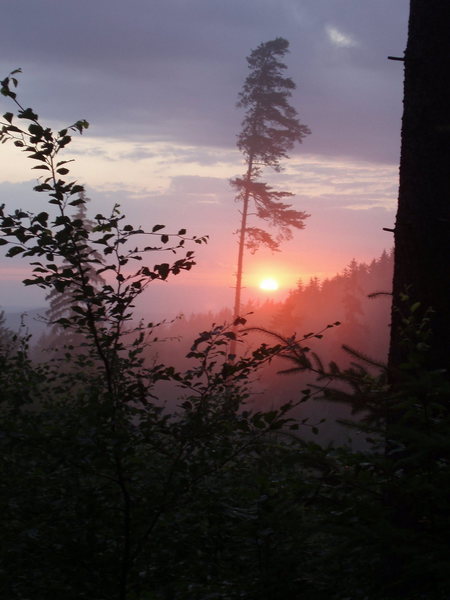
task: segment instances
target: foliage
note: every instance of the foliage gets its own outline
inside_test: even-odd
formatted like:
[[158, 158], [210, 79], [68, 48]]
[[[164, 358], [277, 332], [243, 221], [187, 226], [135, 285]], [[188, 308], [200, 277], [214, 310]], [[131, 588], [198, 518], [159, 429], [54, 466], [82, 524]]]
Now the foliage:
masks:
[[9, 353], [14, 347], [15, 337], [12, 331], [7, 328], [5, 324], [5, 314], [3, 310], [0, 313], [0, 354], [3, 355]]
[[[122, 403], [115, 406], [101, 394], [103, 381], [85, 369], [66, 373], [51, 364], [36, 368], [27, 362], [9, 362], [2, 374], [4, 434], [2, 438], [3, 474], [3, 548], [1, 580], [4, 596], [23, 598], [33, 589], [33, 598], [63, 595], [68, 598], [144, 598], [149, 591], [160, 599], [170, 593], [177, 597], [190, 597], [191, 590], [230, 589], [235, 596], [249, 566], [255, 571], [253, 579], [259, 582], [256, 562], [260, 532], [265, 520], [256, 519], [258, 509], [271, 482], [264, 463], [272, 445], [272, 457], [283, 454], [275, 439], [262, 442], [269, 432], [277, 432], [286, 420], [287, 407], [269, 414], [241, 412], [244, 392], [221, 377], [221, 385], [214, 382], [212, 359], [199, 368], [177, 378], [185, 393], [178, 414], [166, 414], [159, 406], [143, 398], [136, 379], [130, 374], [122, 388]], [[261, 476], [248, 489], [248, 476], [261, 461]], [[235, 379], [244, 378], [250, 365], [233, 365]], [[237, 558], [232, 549], [238, 546], [237, 532], [247, 543]], [[213, 341], [200, 355], [213, 354], [220, 340]], [[171, 375], [166, 369], [154, 370], [153, 380]], [[203, 565], [206, 556], [216, 556], [215, 561]], [[233, 582], [235, 565], [239, 564], [239, 577]]]
[[[31, 363], [25, 343], [17, 352], [2, 357], [0, 377], [3, 431], [0, 437], [3, 475], [1, 495], [4, 539], [0, 585], [5, 598], [49, 597], [122, 599], [184, 597], [206, 593], [207, 589], [228, 590], [229, 597], [242, 597], [239, 590], [249, 558], [254, 572], [252, 588], [261, 587], [259, 557], [264, 522], [257, 516], [266, 490], [272, 485], [273, 463], [267, 469], [264, 463], [269, 452], [274, 465], [286, 453], [275, 434], [288, 424], [288, 405], [269, 413], [244, 411], [248, 375], [277, 351], [263, 346], [251, 356], [231, 365], [226, 361], [226, 345], [235, 334], [220, 327], [201, 334], [189, 353], [199, 365], [182, 374], [165, 365], [145, 364], [142, 353], [154, 326], [132, 326], [134, 300], [154, 281], [190, 269], [194, 263], [192, 250], [176, 262], [130, 268], [147, 253], [183, 249], [187, 237], [184, 228], [174, 235], [160, 232], [165, 227], [156, 224], [149, 233], [127, 224], [116, 205], [109, 216], [96, 215], [93, 228], [80, 214], [86, 202], [81, 184], [64, 179], [69, 173], [68, 162], [58, 157], [71, 140], [70, 131], [82, 133], [88, 126], [83, 120], [56, 133], [41, 124], [36, 113], [19, 104], [14, 89], [18, 82], [13, 74], [2, 81], [2, 94], [15, 102], [19, 114], [3, 114], [1, 141], [11, 141], [28, 155], [46, 175], [34, 189], [49, 196], [50, 211], [35, 214], [18, 209], [9, 216], [3, 206], [0, 216], [1, 245], [7, 246], [7, 256], [31, 257], [33, 272], [25, 282], [68, 297], [71, 309], [53, 322], [84, 337], [80, 348], [67, 347], [64, 355], [40, 364]], [[180, 386], [180, 407], [175, 413], [167, 413], [154, 395], [154, 385], [168, 379]], [[237, 559], [232, 549], [236, 542], [234, 524], [253, 534]], [[252, 492], [242, 477], [261, 462], [261, 480]], [[205, 573], [201, 565], [210, 552], [229, 557]], [[230, 517], [230, 528], [223, 540], [217, 524]], [[138, 244], [140, 238], [157, 237], [156, 245]], [[223, 488], [230, 490], [226, 500], [218, 500]], [[19, 119], [29, 123], [27, 128], [16, 126]], [[193, 236], [194, 244], [207, 241]]]
[[[58, 289], [54, 288], [45, 296], [49, 304], [49, 308], [46, 313], [50, 323], [54, 322], [58, 319], [65, 316], [71, 312], [72, 306], [71, 298], [70, 294], [58, 291]], [[85, 197], [84, 192], [80, 192], [79, 197], [84, 201], [77, 206], [77, 211], [73, 216], [73, 221], [81, 221], [85, 229], [91, 231], [94, 227], [94, 223], [87, 218], [87, 203], [89, 199]], [[93, 267], [88, 274], [91, 285], [97, 288], [105, 282], [102, 276], [97, 274]], [[89, 248], [91, 258], [101, 262], [101, 255], [96, 249]], [[62, 266], [70, 269], [71, 265], [70, 261], [65, 261]]]

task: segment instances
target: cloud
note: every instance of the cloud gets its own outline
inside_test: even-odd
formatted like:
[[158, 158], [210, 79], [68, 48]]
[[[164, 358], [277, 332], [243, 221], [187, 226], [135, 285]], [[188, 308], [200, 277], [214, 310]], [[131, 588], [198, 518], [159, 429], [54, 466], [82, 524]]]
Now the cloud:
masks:
[[[370, 260], [392, 245], [392, 237], [381, 229], [392, 226], [394, 219], [395, 197], [395, 168], [387, 165], [383, 167], [367, 163], [331, 160], [323, 161], [317, 156], [304, 156], [301, 161], [292, 160], [286, 173], [274, 174], [272, 183], [282, 189], [290, 188], [296, 195], [293, 202], [295, 208], [311, 214], [304, 231], [296, 232], [292, 241], [283, 246], [283, 251], [277, 258], [268, 252], [259, 252], [253, 257], [248, 257], [248, 268], [278, 260], [280, 269], [289, 269], [292, 274], [307, 273], [328, 276], [340, 270], [354, 257], [363, 260]], [[186, 227], [189, 235], [210, 235], [210, 241], [206, 246], [194, 247], [197, 263], [194, 273], [179, 281], [209, 284], [214, 281], [221, 285], [222, 303], [232, 286], [235, 263], [236, 239], [233, 234], [239, 226], [239, 204], [235, 203], [233, 194], [226, 177], [181, 175], [169, 177], [167, 187], [158, 191], [148, 182], [131, 179], [122, 183], [104, 181], [100, 184], [88, 186], [87, 195], [92, 199], [87, 208], [91, 215], [101, 212], [107, 215], [115, 202], [119, 203], [128, 223], [148, 229], [157, 223], [165, 224], [170, 232]], [[16, 184], [0, 183], [0, 201], [7, 203], [7, 212], [20, 206], [26, 210], [42, 210], [43, 195], [31, 191], [34, 181]], [[173, 305], [176, 309], [184, 296], [171, 283], [163, 300], [152, 291], [152, 304], [161, 310]], [[0, 287], [0, 304], [10, 304], [13, 296], [24, 297], [18, 278], [15, 284], [8, 275], [8, 284]], [[26, 261], [1, 259], [0, 267], [9, 267], [20, 263], [24, 266]], [[36, 296], [30, 295], [26, 301], [40, 305]], [[191, 310], [195, 303], [194, 298], [186, 310]], [[149, 262], [155, 261], [155, 257], [150, 255]]]
[[141, 145], [134, 145], [134, 147], [130, 150], [122, 153], [118, 156], [117, 160], [123, 160], [123, 159], [127, 160], [140, 161], [145, 160], [150, 158], [152, 159], [158, 156], [157, 152], [146, 147]]
[[[298, 0], [188, 0], [97, 0], [20, 2], [4, 0], [2, 7], [2, 53], [0, 69], [4, 74], [19, 65], [24, 69], [19, 91], [26, 103], [40, 109], [45, 117], [64, 122], [87, 117], [95, 135], [104, 137], [119, 136], [140, 144], [149, 140], [196, 146], [233, 148], [243, 115], [234, 106], [247, 72], [246, 55], [261, 42], [282, 35], [291, 41], [291, 51], [287, 58], [289, 73], [298, 86], [293, 99], [302, 119], [312, 128], [313, 134], [304, 141], [310, 152], [394, 160], [401, 112], [401, 73], [385, 60], [386, 54], [400, 52], [404, 49], [409, 0], [303, 0], [300, 6]], [[335, 52], [338, 48], [353, 50], [358, 40], [358, 52]]]
[[344, 33], [337, 28], [328, 24], [325, 29], [327, 35], [331, 43], [338, 47], [345, 48], [349, 48], [354, 47], [360, 45], [349, 35]]

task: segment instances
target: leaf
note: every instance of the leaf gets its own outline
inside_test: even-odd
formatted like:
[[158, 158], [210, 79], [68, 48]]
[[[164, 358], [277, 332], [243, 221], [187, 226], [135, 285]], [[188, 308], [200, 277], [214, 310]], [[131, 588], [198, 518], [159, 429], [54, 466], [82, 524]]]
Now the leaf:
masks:
[[170, 268], [169, 264], [165, 263], [164, 263], [160, 265], [155, 265], [154, 270], [157, 272], [161, 279], [166, 279], [169, 274], [170, 270]]
[[154, 226], [153, 225], [152, 232], [152, 233], [156, 232], [166, 227], [164, 226], [166, 225], [162, 225], [158, 224]]
[[13, 115], [13, 113], [8, 112], [3, 114], [3, 118], [10, 123], [12, 123]]
[[41, 184], [40, 184], [34, 187], [34, 191], [40, 192], [45, 191], [53, 189], [52, 188], [49, 184], [45, 183]]
[[16, 255], [24, 252], [24, 248], [23, 248], [19, 246], [13, 246], [8, 250], [7, 255], [8, 257], [12, 257]]
[[235, 333], [230, 331], [231, 332], [224, 332], [224, 337], [230, 340], [237, 340], [236, 335]]
[[89, 126], [89, 122], [83, 119], [78, 121], [70, 128], [77, 130], [81, 135], [83, 132], [83, 130], [88, 128]]
[[7, 86], [2, 86], [1, 90], [1, 94], [4, 96], [12, 98], [13, 100], [16, 98], [17, 94], [11, 91]]
[[[54, 288], [59, 292], [64, 292], [65, 289], [67, 285], [65, 282], [58, 280], [54, 280], [53, 283]], [[71, 309], [75, 312], [77, 312], [77, 310], [75, 309], [79, 308], [75, 306]]]
[[[38, 115], [30, 108], [28, 108], [18, 112], [18, 118], [20, 118], [30, 120], [38, 120]], [[30, 133], [34, 133], [31, 129], [31, 127], [42, 129], [39, 125], [35, 124], [36, 125], [30, 125], [29, 129]]]
[[70, 195], [77, 194], [75, 193], [80, 193], [84, 191], [84, 187], [81, 185], [74, 185], [71, 190], [70, 193]]
[[420, 302], [416, 302], [414, 303], [413, 303], [410, 309], [410, 312], [413, 313], [417, 311], [421, 305], [421, 303]]
[[34, 136], [42, 136], [43, 132], [43, 128], [39, 125], [35, 124], [31, 124], [28, 128], [28, 131]]
[[57, 142], [61, 149], [62, 148], [71, 142], [71, 136], [65, 136]]
[[36, 216], [34, 220], [38, 221], [41, 225], [45, 226], [47, 225], [48, 217], [49, 217], [48, 213], [44, 212], [41, 212]]
[[245, 318], [241, 317], [238, 317], [234, 320], [233, 325], [236, 326], [241, 325], [245, 325], [247, 321]]

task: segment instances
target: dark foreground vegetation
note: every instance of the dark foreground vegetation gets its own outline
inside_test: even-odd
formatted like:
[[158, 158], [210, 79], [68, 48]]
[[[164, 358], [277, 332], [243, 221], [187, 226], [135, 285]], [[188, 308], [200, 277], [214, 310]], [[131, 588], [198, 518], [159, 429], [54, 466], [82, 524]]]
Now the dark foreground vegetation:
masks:
[[[365, 413], [356, 426], [368, 441], [368, 450], [356, 452], [345, 446], [325, 447], [306, 439], [307, 426], [288, 418], [290, 406], [267, 412], [246, 411], [246, 381], [270, 356], [292, 348], [260, 348], [249, 358], [228, 366], [225, 355], [229, 333], [219, 328], [197, 340], [192, 351], [198, 364], [188, 372], [178, 373], [160, 364], [147, 369], [139, 360], [139, 344], [123, 347], [107, 360], [115, 360], [113, 378], [109, 376], [92, 341], [80, 351], [68, 349], [66, 358], [37, 365], [27, 359], [26, 348], [7, 338], [1, 354], [2, 424], [1, 447], [2, 477], [2, 547], [1, 588], [3, 597], [22, 599], [71, 598], [107, 599], [306, 598], [387, 598], [447, 599], [450, 593], [448, 535], [449, 449], [449, 386], [441, 372], [421, 369], [421, 359], [426, 353], [426, 323], [420, 336], [412, 313], [409, 332], [410, 360], [404, 364], [402, 385], [393, 393], [382, 377], [370, 377], [358, 368], [340, 375], [352, 383], [354, 393], [339, 397]], [[152, 394], [152, 387], [162, 377], [180, 385], [178, 410], [169, 413]], [[386, 436], [386, 415], [396, 415]]]
[[[189, 235], [182, 229], [171, 235], [158, 223], [148, 233], [127, 224], [116, 206], [110, 216], [98, 215], [91, 222], [85, 217], [83, 187], [65, 179], [70, 169], [59, 153], [69, 144], [72, 130], [81, 132], [88, 126], [84, 120], [56, 133], [40, 124], [37, 114], [17, 103], [14, 74], [2, 81], [2, 94], [16, 103], [17, 115], [3, 114], [1, 136], [27, 153], [44, 175], [35, 191], [49, 196], [48, 210], [32, 214], [19, 210], [0, 214], [0, 241], [9, 255], [30, 258], [33, 270], [25, 285], [38, 285], [62, 300], [53, 324], [65, 330], [67, 345], [53, 358], [38, 362], [29, 359], [26, 342], [1, 329], [0, 346], [1, 433], [0, 437], [2, 541], [0, 575], [1, 597], [13, 600], [73, 599], [110, 600], [304, 599], [309, 600], [443, 600], [449, 598], [450, 386], [447, 370], [429, 365], [433, 315], [404, 293], [398, 297], [399, 325], [394, 333], [402, 359], [395, 364], [395, 379], [382, 366], [377, 372], [353, 363], [342, 369], [334, 361], [325, 367], [308, 347], [313, 334], [299, 340], [282, 333], [241, 358], [228, 360], [229, 341], [247, 324], [240, 318], [230, 329], [220, 325], [200, 334], [188, 350], [192, 364], [183, 372], [167, 364], [145, 361], [145, 350], [156, 334], [154, 324], [132, 322], [134, 300], [155, 280], [168, 278], [192, 267], [195, 256], [183, 246], [206, 241]], [[323, 445], [310, 441], [308, 424], [291, 417], [293, 409], [319, 395], [349, 405], [357, 418], [348, 426], [360, 432], [367, 446], [357, 452], [347, 444]], [[297, 372], [314, 372], [318, 386], [299, 389], [297, 399], [273, 410], [259, 411], [250, 408], [248, 383], [263, 366], [281, 354]], [[168, 382], [179, 390], [177, 407], [168, 411], [156, 393], [160, 382]], [[176, 262], [158, 262], [149, 267], [143, 256], [158, 256], [167, 249], [177, 251]]]

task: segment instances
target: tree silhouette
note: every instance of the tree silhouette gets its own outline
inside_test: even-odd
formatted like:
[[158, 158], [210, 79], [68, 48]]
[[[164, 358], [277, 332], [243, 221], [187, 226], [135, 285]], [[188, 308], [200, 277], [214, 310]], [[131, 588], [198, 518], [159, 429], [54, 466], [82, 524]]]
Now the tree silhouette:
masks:
[[[310, 132], [308, 127], [300, 123], [296, 110], [288, 103], [295, 85], [292, 79], [283, 75], [286, 65], [280, 60], [288, 51], [289, 42], [281, 37], [261, 44], [251, 53], [247, 60], [250, 71], [240, 92], [238, 106], [247, 110], [238, 139], [237, 145], [244, 157], [246, 168], [245, 175], [230, 182], [237, 192], [236, 199], [242, 203], [241, 224], [239, 235], [234, 308], [234, 316], [238, 317], [240, 312], [244, 251], [245, 247], [254, 253], [262, 244], [274, 251], [278, 251], [280, 242], [292, 238], [291, 228], [303, 229], [304, 221], [309, 215], [294, 209], [284, 201], [294, 195], [286, 191], [276, 191], [270, 186], [259, 179], [262, 174], [263, 167], [270, 167], [276, 171], [281, 171], [281, 159], [288, 157], [288, 151], [292, 149], [295, 142], [301, 142]], [[275, 236], [258, 227], [248, 227], [249, 206], [253, 201], [256, 216], [266, 222], [277, 231]], [[229, 353], [234, 354], [235, 347], [233, 343]]]
[[5, 355], [7, 355], [9, 351], [15, 348], [16, 344], [14, 338], [14, 333], [7, 327], [6, 323], [5, 314], [4, 310], [0, 310], [0, 363], [2, 363]]
[[[66, 321], [68, 317], [73, 317], [82, 305], [80, 298], [76, 300], [74, 296], [79, 296], [79, 289], [75, 285], [61, 291], [56, 288], [52, 289], [44, 296], [49, 305], [46, 313], [46, 319], [50, 329], [41, 337], [40, 344], [43, 348], [52, 348], [56, 354], [61, 353], [68, 346], [80, 347], [80, 345], [86, 342], [86, 337], [72, 329], [66, 329], [60, 325], [60, 320]], [[87, 217], [87, 203], [91, 200], [81, 190], [76, 201], [76, 211], [72, 218], [79, 227], [80, 245], [86, 259], [85, 272], [89, 284], [96, 293], [105, 285], [105, 280], [97, 271], [98, 266], [101, 262], [102, 257], [100, 252], [89, 243], [88, 237], [93, 231], [95, 223]], [[64, 259], [61, 266], [69, 271], [73, 268], [73, 260]]]
[[[49, 307], [46, 314], [51, 324], [55, 326], [58, 319], [65, 317], [72, 313], [74, 307], [80, 306], [78, 302], [74, 302], [72, 290], [68, 290], [60, 291], [53, 287], [47, 294], [45, 298], [49, 303]], [[90, 283], [95, 289], [99, 289], [105, 282], [103, 277], [96, 272], [96, 267], [101, 261], [101, 256], [100, 252], [91, 247], [86, 239], [83, 250], [87, 253], [89, 259], [87, 272]], [[82, 223], [86, 235], [90, 233], [96, 224], [87, 217], [87, 204], [90, 200], [83, 191], [79, 193], [77, 211], [73, 219]], [[72, 263], [67, 259], [63, 263], [63, 267], [72, 268]]]
[[448, 262], [450, 254], [450, 179], [449, 175], [450, 153], [450, 80], [446, 74], [450, 65], [450, 3], [446, 0], [436, 0], [430, 4], [427, 0], [411, 0], [408, 39], [405, 55], [404, 108], [402, 127], [399, 200], [395, 229], [395, 260], [393, 294], [392, 334], [389, 361], [392, 373], [404, 362], [406, 349], [400, 329], [406, 316], [401, 314], [402, 298], [407, 297], [410, 305], [416, 305], [415, 317], [418, 321], [426, 315], [430, 320], [429, 363], [433, 368], [449, 369], [448, 352], [450, 345], [450, 282]]

